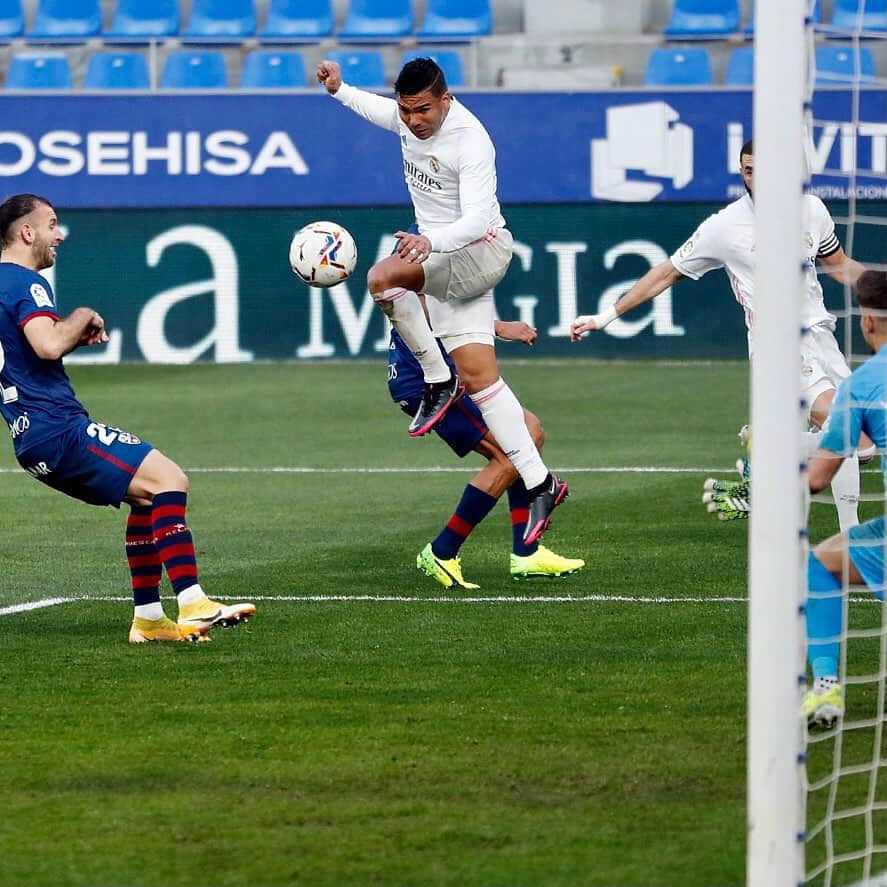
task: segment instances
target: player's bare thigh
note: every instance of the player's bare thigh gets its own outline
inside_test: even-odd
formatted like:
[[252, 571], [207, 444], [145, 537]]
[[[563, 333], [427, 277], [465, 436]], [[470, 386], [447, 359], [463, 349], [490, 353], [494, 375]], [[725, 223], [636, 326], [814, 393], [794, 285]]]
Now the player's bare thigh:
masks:
[[188, 477], [180, 467], [158, 450], [154, 449], [145, 457], [131, 481], [124, 500], [131, 505], [142, 506], [150, 505], [157, 494], [161, 492], [187, 492], [189, 488]]
[[425, 276], [421, 263], [407, 261], [395, 254], [381, 260], [372, 266], [367, 276], [368, 287], [371, 294], [380, 294], [392, 288], [402, 287], [415, 292], [420, 292], [425, 282]]
[[[818, 428], [822, 428], [828, 417], [831, 405], [836, 395], [836, 389], [832, 388], [823, 392], [815, 399], [813, 404], [810, 409], [810, 419]], [[863, 452], [863, 455], [870, 459], [871, 455], [866, 452], [874, 447], [874, 443], [866, 434], [862, 433], [859, 440], [858, 449]]]
[[843, 534], [837, 534], [816, 545], [814, 552], [816, 557], [828, 571], [837, 577], [844, 575], [844, 570], [846, 565], [848, 579], [851, 585], [865, 585], [865, 580], [849, 557], [847, 536]]

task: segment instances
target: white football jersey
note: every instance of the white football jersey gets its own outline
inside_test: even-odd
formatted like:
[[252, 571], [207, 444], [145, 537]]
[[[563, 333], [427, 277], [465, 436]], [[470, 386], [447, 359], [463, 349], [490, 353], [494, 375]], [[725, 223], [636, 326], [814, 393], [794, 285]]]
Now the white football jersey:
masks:
[[[749, 354], [753, 349], [755, 229], [753, 200], [747, 194], [706, 219], [697, 230], [670, 258], [677, 272], [695, 281], [711, 270], [724, 267], [736, 299], [743, 309], [748, 330]], [[826, 207], [818, 197], [807, 194], [804, 198], [805, 230], [803, 236], [805, 267], [805, 282], [801, 318], [802, 324], [807, 327], [822, 325], [833, 331], [835, 327], [835, 317], [826, 310], [815, 266], [816, 257], [827, 257], [841, 248], [835, 233], [834, 223]]]
[[418, 139], [400, 119], [396, 101], [343, 83], [333, 97], [369, 121], [400, 135], [405, 179], [413, 205], [420, 233], [428, 237], [435, 252], [451, 252], [483, 238], [488, 232], [505, 226], [496, 195], [495, 149], [487, 132], [478, 119], [454, 98], [441, 127], [435, 135], [425, 140]]

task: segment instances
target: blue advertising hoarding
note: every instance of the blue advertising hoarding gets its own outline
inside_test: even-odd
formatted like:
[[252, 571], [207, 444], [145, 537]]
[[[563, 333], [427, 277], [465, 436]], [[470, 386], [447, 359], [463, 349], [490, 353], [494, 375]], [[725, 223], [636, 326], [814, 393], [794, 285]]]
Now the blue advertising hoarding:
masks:
[[[408, 204], [396, 137], [366, 122], [324, 94], [263, 95], [230, 93], [209, 95], [81, 96], [0, 96], [0, 187], [4, 193], [29, 191], [44, 194], [64, 208], [385, 206]], [[692, 90], [679, 92], [615, 91], [592, 93], [463, 93], [461, 99], [486, 125], [496, 145], [501, 203], [543, 203], [721, 201], [742, 193], [736, 168], [738, 149], [751, 132], [752, 96], [748, 90]], [[815, 189], [826, 198], [844, 198], [852, 184], [858, 197], [887, 197], [887, 91], [872, 89], [861, 92], [856, 126], [852, 93], [845, 90], [823, 90], [816, 94], [810, 153]]]

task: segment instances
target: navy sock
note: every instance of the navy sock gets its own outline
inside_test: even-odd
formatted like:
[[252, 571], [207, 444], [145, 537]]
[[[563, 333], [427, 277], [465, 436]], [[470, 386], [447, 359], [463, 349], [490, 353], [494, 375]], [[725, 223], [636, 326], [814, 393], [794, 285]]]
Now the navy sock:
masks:
[[455, 512], [441, 532], [432, 542], [432, 551], [436, 557], [446, 561], [456, 557], [461, 546], [477, 524], [481, 522], [493, 508], [497, 502], [496, 498], [468, 483]]
[[126, 553], [131, 575], [131, 581], [135, 606], [142, 606], [160, 601], [159, 587], [162, 573], [162, 563], [152, 535], [152, 506], [132, 506], [126, 525]]
[[510, 511], [513, 535], [512, 550], [515, 555], [522, 556], [527, 556], [535, 553], [538, 548], [538, 542], [534, 542], [529, 546], [524, 543], [523, 538], [528, 519], [528, 513], [529, 497], [527, 489], [522, 479], [518, 478], [507, 491]]
[[176, 595], [198, 583], [198, 573], [192, 536], [186, 522], [187, 494], [179, 491], [160, 492], [155, 496], [152, 509], [152, 526], [154, 542]]

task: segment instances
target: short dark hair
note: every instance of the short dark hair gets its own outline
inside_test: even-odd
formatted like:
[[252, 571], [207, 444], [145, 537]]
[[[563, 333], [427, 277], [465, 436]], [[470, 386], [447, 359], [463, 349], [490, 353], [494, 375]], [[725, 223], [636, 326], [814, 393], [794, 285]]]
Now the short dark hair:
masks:
[[11, 229], [15, 222], [32, 212], [39, 205], [45, 205], [54, 208], [48, 199], [34, 194], [25, 193], [10, 196], [0, 204], [0, 246], [8, 246], [12, 242], [10, 237]]
[[887, 311], [887, 272], [871, 270], [866, 270], [861, 274], [856, 283], [857, 297], [861, 307], [881, 312]]
[[740, 162], [740, 167], [742, 162], [742, 157], [746, 155], [754, 156], [753, 143], [753, 139], [748, 139], [742, 146], [740, 150], [739, 158]]
[[407, 62], [401, 70], [394, 85], [395, 93], [399, 95], [412, 96], [428, 90], [437, 97], [443, 95], [448, 89], [445, 77], [442, 70], [434, 60], [428, 57], [419, 57]]

